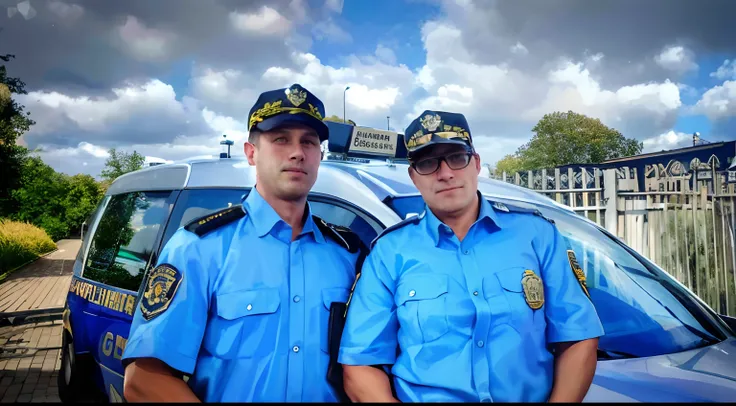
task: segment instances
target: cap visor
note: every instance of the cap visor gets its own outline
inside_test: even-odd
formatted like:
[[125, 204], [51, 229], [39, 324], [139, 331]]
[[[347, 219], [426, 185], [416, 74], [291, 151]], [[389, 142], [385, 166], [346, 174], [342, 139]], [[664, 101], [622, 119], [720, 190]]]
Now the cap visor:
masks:
[[312, 128], [316, 131], [321, 142], [328, 139], [329, 130], [325, 123], [311, 116], [304, 114], [280, 114], [280, 115], [266, 119], [255, 126], [262, 131], [270, 131], [282, 126], [293, 123], [302, 124]]
[[413, 157], [417, 156], [420, 152], [428, 151], [429, 147], [446, 144], [451, 144], [463, 146], [470, 150], [473, 150], [473, 148], [468, 142], [461, 140], [447, 139], [438, 137], [434, 137], [432, 141], [417, 148], [413, 150], [408, 152], [407, 157]]

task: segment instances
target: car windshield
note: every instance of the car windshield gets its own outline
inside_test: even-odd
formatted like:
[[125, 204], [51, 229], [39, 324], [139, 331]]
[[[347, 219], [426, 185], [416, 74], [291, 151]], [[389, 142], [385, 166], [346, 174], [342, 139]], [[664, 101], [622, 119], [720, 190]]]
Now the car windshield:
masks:
[[[585, 274], [589, 292], [605, 331], [599, 342], [599, 355], [601, 359], [651, 356], [676, 353], [710, 344], [718, 341], [674, 295], [656, 275], [619, 243], [579, 216], [557, 209], [535, 206], [514, 201], [504, 201], [505, 204], [538, 208], [544, 215], [553, 220], [575, 254]], [[424, 210], [424, 204], [420, 196], [396, 198], [390, 204], [402, 218], [411, 213], [419, 213]]]

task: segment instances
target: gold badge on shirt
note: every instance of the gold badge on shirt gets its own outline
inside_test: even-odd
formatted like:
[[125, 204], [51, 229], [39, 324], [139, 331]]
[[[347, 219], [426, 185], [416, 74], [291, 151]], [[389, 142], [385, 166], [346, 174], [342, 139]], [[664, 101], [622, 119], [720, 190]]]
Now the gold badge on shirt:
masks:
[[542, 307], [544, 303], [544, 290], [542, 280], [531, 270], [526, 270], [521, 281], [526, 302], [532, 310], [536, 310]]

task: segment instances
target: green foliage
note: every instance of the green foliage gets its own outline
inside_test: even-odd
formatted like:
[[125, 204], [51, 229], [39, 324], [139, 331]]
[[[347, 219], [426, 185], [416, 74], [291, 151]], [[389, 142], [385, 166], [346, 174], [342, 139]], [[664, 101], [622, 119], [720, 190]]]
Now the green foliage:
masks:
[[5, 273], [43, 254], [50, 252], [57, 247], [45, 231], [28, 223], [11, 221], [7, 219], [0, 219], [0, 276], [0, 281], [5, 275]]
[[12, 218], [16, 220], [28, 222], [43, 228], [51, 237], [55, 241], [67, 237], [71, 233], [77, 233], [85, 219], [93, 212], [103, 195], [100, 185], [90, 176], [81, 174], [70, 176], [56, 172], [37, 156], [27, 156], [24, 160], [22, 165], [21, 186], [11, 193], [17, 209]]
[[118, 177], [130, 172], [141, 169], [146, 158], [135, 151], [130, 154], [123, 152], [118, 152], [115, 148], [109, 149], [109, 156], [101, 173], [101, 177], [107, 181], [112, 182]]
[[[16, 210], [11, 199], [11, 191], [19, 185], [20, 173], [20, 164], [26, 152], [25, 148], [18, 146], [16, 142], [22, 134], [28, 131], [35, 122], [29, 118], [29, 113], [24, 113], [24, 107], [12, 100], [12, 94], [28, 94], [25, 90], [25, 83], [18, 78], [8, 77], [5, 65], [0, 65], [0, 166], [3, 174], [0, 178], [0, 216], [6, 216]], [[15, 55], [0, 55], [0, 60], [8, 63]]]
[[511, 173], [515, 173], [522, 170], [523, 166], [520, 157], [516, 155], [507, 155], [496, 163], [496, 172], [501, 173], [505, 172], [510, 174]]
[[570, 111], [546, 114], [535, 126], [532, 130], [535, 134], [529, 142], [519, 148], [515, 154], [505, 157], [498, 165], [499, 170], [508, 168], [507, 172], [511, 172], [549, 168], [570, 164], [594, 164], [615, 158], [640, 154], [644, 144], [625, 137], [618, 131], [603, 124], [600, 120]]

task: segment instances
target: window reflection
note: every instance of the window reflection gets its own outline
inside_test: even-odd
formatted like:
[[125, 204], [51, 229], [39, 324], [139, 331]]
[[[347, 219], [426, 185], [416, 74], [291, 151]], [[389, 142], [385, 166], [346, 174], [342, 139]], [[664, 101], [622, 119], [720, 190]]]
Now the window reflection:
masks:
[[91, 243], [88, 257], [83, 276], [89, 279], [120, 288], [137, 291], [141, 283], [147, 265], [153, 251], [157, 233], [168, 212], [167, 200], [170, 192], [136, 192], [113, 196], [105, 209], [96, 230], [94, 238]]

